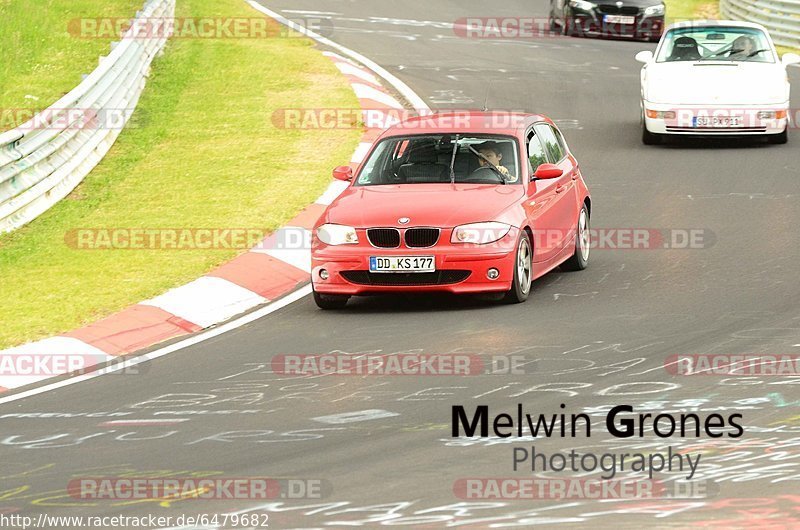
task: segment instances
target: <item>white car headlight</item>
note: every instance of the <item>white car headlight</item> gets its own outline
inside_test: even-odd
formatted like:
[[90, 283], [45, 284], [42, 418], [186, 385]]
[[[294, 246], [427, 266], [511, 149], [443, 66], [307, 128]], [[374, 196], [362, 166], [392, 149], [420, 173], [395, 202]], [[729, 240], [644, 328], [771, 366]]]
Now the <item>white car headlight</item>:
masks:
[[317, 229], [317, 237], [324, 243], [330, 245], [357, 244], [358, 242], [358, 237], [354, 228], [348, 226], [333, 224], [324, 224]]
[[662, 5], [658, 5], [647, 7], [644, 11], [645, 16], [660, 16], [665, 14], [665, 4], [660, 4]]
[[593, 10], [597, 5], [593, 3], [585, 0], [570, 0], [569, 5], [574, 8], [584, 11], [589, 11]]
[[485, 244], [491, 243], [500, 240], [507, 235], [512, 226], [502, 223], [496, 222], [484, 222], [458, 226], [453, 230], [450, 243]]

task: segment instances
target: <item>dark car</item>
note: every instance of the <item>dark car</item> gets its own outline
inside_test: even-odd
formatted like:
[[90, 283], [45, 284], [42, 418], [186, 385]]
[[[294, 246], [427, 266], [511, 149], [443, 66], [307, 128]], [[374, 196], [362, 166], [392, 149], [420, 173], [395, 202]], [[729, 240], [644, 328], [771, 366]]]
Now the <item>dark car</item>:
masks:
[[616, 37], [655, 41], [659, 40], [664, 28], [665, 6], [661, 0], [627, 0], [617, 1], [601, 0], [597, 3], [587, 0], [551, 0], [549, 17], [551, 30], [559, 30], [563, 35]]

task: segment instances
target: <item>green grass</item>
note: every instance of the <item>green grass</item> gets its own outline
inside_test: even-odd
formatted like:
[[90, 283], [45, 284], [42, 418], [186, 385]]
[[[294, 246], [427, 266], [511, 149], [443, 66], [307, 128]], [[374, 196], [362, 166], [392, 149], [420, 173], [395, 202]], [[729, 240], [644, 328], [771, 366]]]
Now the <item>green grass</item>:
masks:
[[[348, 162], [362, 132], [356, 129], [304, 131], [277, 129], [270, 120], [275, 108], [357, 108], [358, 102], [347, 82], [331, 62], [307, 40], [298, 37], [255, 39], [178, 39], [170, 42], [165, 55], [157, 59], [135, 117], [137, 127], [126, 129], [108, 155], [72, 195], [31, 224], [0, 239], [0, 348], [73, 329], [196, 278], [241, 252], [226, 250], [75, 250], [64, 243], [65, 232], [76, 228], [179, 227], [277, 228], [325, 190], [333, 166]], [[240, 0], [178, 0], [178, 16], [261, 16]]]
[[[719, 12], [719, 0], [714, 0], [710, 1], [706, 0], [665, 0], [666, 7], [667, 23], [672, 23], [686, 20], [703, 19], [717, 19], [721, 18]], [[800, 50], [781, 46], [776, 46], [779, 55], [790, 52], [796, 53], [800, 52]]]
[[672, 23], [687, 20], [707, 18], [716, 18], [718, 15], [718, 0], [665, 0], [667, 21], [668, 23]]
[[[143, 5], [143, 0], [0, 0], [0, 58], [0, 109], [44, 109], [80, 83], [82, 74], [87, 74], [96, 68], [99, 56], [109, 54], [110, 39], [94, 38], [78, 38], [69, 32], [70, 21], [83, 18], [118, 17], [131, 18]], [[8, 114], [0, 124], [0, 130], [12, 128], [20, 123], [13, 123], [15, 114]]]

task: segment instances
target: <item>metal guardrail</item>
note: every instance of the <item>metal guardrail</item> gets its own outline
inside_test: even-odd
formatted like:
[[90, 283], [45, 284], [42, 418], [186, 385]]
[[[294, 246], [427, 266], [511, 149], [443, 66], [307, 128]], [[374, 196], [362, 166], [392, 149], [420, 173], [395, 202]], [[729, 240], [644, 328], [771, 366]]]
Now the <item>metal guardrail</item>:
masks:
[[789, 47], [800, 48], [800, 0], [720, 0], [720, 13], [723, 19], [728, 19], [746, 21], [761, 24], [767, 28], [776, 44]]
[[[137, 26], [134, 22], [118, 43], [113, 43], [111, 52], [100, 60], [99, 66], [76, 87], [47, 109], [15, 129], [0, 134], [0, 233], [12, 231], [36, 218], [70, 193], [101, 160], [113, 144], [132, 114], [144, 87], [152, 59], [160, 52], [167, 40], [167, 35], [134, 37]], [[137, 13], [136, 20], [170, 18], [174, 16], [175, 0], [147, 0], [142, 10]], [[114, 124], [100, 122], [113, 120]]]

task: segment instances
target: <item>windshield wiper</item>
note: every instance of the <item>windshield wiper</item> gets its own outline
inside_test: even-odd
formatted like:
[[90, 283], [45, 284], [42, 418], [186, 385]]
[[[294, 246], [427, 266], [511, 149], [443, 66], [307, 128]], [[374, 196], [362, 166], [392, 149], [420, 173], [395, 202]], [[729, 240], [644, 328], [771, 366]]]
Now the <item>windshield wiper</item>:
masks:
[[455, 174], [454, 167], [455, 159], [457, 154], [459, 138], [459, 134], [456, 134], [454, 144], [451, 160], [450, 167], [450, 178], [451, 184], [455, 184]]
[[745, 60], [747, 60], [763, 52], [767, 52], [772, 50], [770, 49], [759, 49], [749, 54]]
[[702, 61], [706, 60], [710, 60], [718, 56], [722, 55], [726, 53], [731, 53], [743, 51], [744, 50], [737, 50], [730, 48], [725, 48], [725, 49], [718, 51], [706, 56], [700, 58], [699, 60]]
[[491, 169], [495, 171], [500, 178], [503, 185], [507, 184], [506, 178], [505, 174], [482, 154], [470, 145], [468, 145], [468, 149], [473, 153], [486, 162]]

